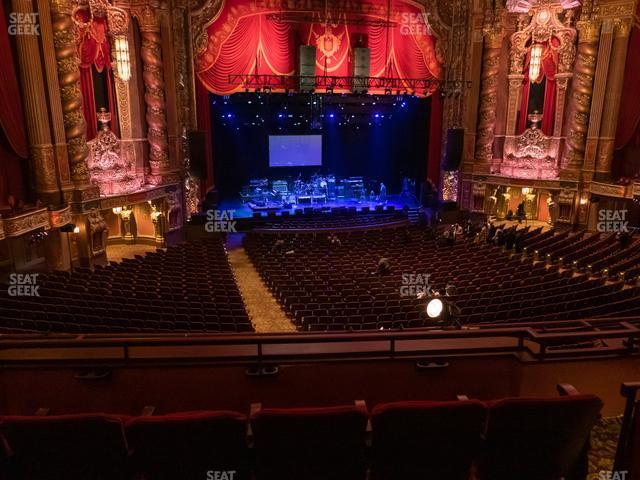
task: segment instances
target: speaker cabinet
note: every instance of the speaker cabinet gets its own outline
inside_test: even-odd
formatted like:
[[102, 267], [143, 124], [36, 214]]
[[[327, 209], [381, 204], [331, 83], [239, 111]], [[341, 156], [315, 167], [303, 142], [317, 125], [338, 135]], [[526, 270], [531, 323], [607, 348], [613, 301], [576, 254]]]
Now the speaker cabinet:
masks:
[[353, 49], [353, 72], [354, 82], [352, 88], [352, 93], [366, 93], [369, 87], [368, 83], [368, 79], [370, 76], [370, 49], [367, 48], [358, 47]]
[[308, 45], [303, 45], [299, 47], [299, 67], [300, 83], [299, 88], [301, 92], [314, 90], [316, 86], [315, 76], [316, 70], [316, 47]]
[[464, 141], [464, 129], [460, 128], [450, 128], [447, 132], [447, 142], [443, 170], [448, 171], [454, 171], [458, 169], [462, 160]]

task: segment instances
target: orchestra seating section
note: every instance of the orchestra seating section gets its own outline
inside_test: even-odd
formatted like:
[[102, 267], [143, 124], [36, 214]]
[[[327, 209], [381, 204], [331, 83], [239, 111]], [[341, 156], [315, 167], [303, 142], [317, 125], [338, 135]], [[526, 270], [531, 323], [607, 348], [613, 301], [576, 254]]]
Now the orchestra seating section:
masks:
[[259, 404], [253, 404], [248, 415], [230, 411], [198, 411], [155, 416], [151, 407], [145, 408], [145, 415], [137, 417], [101, 414], [20, 416], [0, 417], [3, 478], [64, 478], [68, 480], [121, 479], [194, 479], [221, 478], [221, 472], [234, 472], [233, 479], [340, 480], [403, 480], [422, 477], [428, 472], [430, 478], [466, 480], [474, 470], [478, 480], [524, 479], [547, 480], [573, 477], [578, 472], [585, 472], [590, 431], [598, 418], [603, 401], [593, 395], [581, 395], [569, 385], [559, 387], [562, 396], [553, 398], [510, 398], [486, 402], [459, 397], [457, 401], [404, 401], [377, 405], [369, 412], [363, 401], [341, 406], [294, 408], [264, 408]]
[[[470, 235], [449, 245], [435, 229], [405, 223], [379, 228], [353, 228], [349, 230], [277, 231], [256, 231], [245, 234], [244, 246], [257, 271], [299, 331], [347, 331], [416, 328], [437, 325], [426, 316], [426, 299], [416, 297], [428, 273], [430, 286], [443, 294], [447, 285], [456, 286], [449, 299], [460, 309], [459, 321], [466, 324], [497, 324], [557, 321], [607, 317], [640, 316], [639, 288], [636, 273], [640, 267], [640, 238], [623, 245], [614, 234], [561, 233], [551, 230], [520, 228], [521, 243], [515, 244], [509, 228], [498, 226], [504, 233], [485, 243]], [[0, 332], [105, 333], [166, 333], [253, 332], [221, 238], [213, 238], [180, 245], [102, 267], [41, 275], [38, 279], [39, 297], [9, 297], [7, 288], [0, 289]], [[387, 258], [392, 271], [380, 275], [377, 270], [379, 259]]]
[[[631, 316], [640, 314], [639, 288], [613, 275], [639, 268], [640, 239], [623, 249], [611, 234], [594, 235], [585, 239], [583, 234], [558, 233], [550, 231], [523, 229], [525, 250], [521, 255], [504, 252], [507, 245], [466, 240], [447, 245], [434, 238], [433, 229], [411, 226], [405, 227], [345, 232], [338, 234], [339, 244], [332, 243], [326, 233], [301, 233], [291, 234], [249, 233], [245, 238], [245, 248], [264, 281], [301, 331], [320, 331], [407, 328], [429, 326], [424, 299], [420, 300], [402, 285], [403, 279], [416, 279], [418, 275], [430, 274], [430, 285], [442, 293], [448, 283], [457, 287], [452, 299], [461, 311], [461, 321], [474, 324], [491, 323], [537, 322], [619, 316]], [[387, 258], [392, 269], [388, 274], [377, 274], [378, 260]]]
[[129, 259], [91, 270], [77, 269], [74, 273], [56, 272], [38, 277], [39, 296], [19, 297], [8, 297], [7, 287], [0, 288], [0, 325], [3, 332], [138, 333], [205, 332], [252, 332], [253, 328], [246, 311], [221, 239], [208, 239], [201, 241], [188, 243]]

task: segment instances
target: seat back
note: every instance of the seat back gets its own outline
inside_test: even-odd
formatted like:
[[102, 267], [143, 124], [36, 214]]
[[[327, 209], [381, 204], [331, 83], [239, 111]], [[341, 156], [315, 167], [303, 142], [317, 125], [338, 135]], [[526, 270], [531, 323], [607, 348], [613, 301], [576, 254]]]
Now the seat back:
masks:
[[207, 478], [207, 472], [233, 472], [236, 479], [245, 477], [249, 469], [247, 464], [246, 427], [246, 416], [232, 411], [203, 411], [201, 412], [188, 412], [159, 416], [136, 417], [129, 420], [126, 426], [127, 437], [131, 449], [133, 468], [139, 474], [143, 474], [145, 479], [164, 479], [187, 478], [202, 479]]
[[582, 464], [586, 459], [586, 454], [590, 432], [597, 419], [603, 402], [597, 397], [592, 395], [572, 395], [563, 397], [542, 399], [522, 398], [503, 399], [490, 404], [484, 453], [480, 463], [481, 478], [495, 480], [510, 479], [529, 480], [558, 480], [562, 477], [571, 478], [575, 471], [586, 467]]
[[373, 476], [375, 480], [422, 478], [427, 471], [430, 478], [465, 479], [469, 478], [469, 471], [478, 451], [486, 419], [487, 407], [482, 402], [474, 401], [432, 402], [428, 401], [405, 401], [378, 405], [373, 409], [371, 421], [373, 433], [372, 442], [372, 456]]
[[109, 480], [126, 478], [126, 465], [128, 450], [121, 417], [101, 414], [83, 414], [81, 415], [37, 416], [29, 417], [13, 416], [4, 417], [0, 423], [0, 433], [6, 440], [13, 466], [17, 471], [18, 478], [58, 479]]
[[365, 457], [365, 441], [368, 413], [364, 407], [350, 406], [319, 408], [264, 409], [253, 415], [251, 419], [252, 430], [254, 435], [256, 456], [256, 471], [258, 479], [334, 480], [357, 480], [364, 477], [366, 472]]

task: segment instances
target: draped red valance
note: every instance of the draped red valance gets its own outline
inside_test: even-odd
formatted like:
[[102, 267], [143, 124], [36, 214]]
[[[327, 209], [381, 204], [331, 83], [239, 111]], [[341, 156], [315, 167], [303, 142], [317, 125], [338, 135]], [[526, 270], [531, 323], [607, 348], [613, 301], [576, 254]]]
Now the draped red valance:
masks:
[[76, 11], [76, 19], [82, 26], [76, 30], [76, 43], [80, 60], [81, 90], [83, 98], [83, 107], [87, 128], [86, 134], [89, 141], [97, 135], [97, 109], [95, 96], [93, 72], [100, 74], [105, 73], [106, 86], [108, 101], [108, 105], [104, 105], [112, 114], [111, 128], [117, 135], [119, 130], [117, 119], [111, 72], [110, 44], [108, 34], [108, 23], [105, 17], [92, 17], [87, 9], [80, 9]]
[[278, 4], [279, 10], [244, 0], [228, 0], [208, 29], [207, 49], [196, 59], [198, 76], [208, 90], [217, 94], [229, 94], [240, 91], [244, 88], [240, 81], [230, 81], [229, 75], [243, 74], [295, 75], [299, 45], [316, 45], [316, 75], [352, 76], [351, 54], [354, 47], [361, 46], [370, 48], [370, 77], [381, 77], [435, 79], [440, 78], [441, 67], [436, 56], [435, 41], [425, 20], [424, 7], [404, 0], [390, 0], [391, 17], [387, 18], [388, 0], [367, 0], [372, 4], [357, 16], [373, 20], [391, 21], [394, 26], [388, 27], [372, 22], [368, 25], [357, 25], [349, 20], [349, 13], [342, 13], [327, 20], [324, 12], [295, 10], [296, 14], [305, 16], [306, 23], [279, 22], [268, 18], [269, 14], [282, 14], [284, 6]]
[[[555, 77], [557, 65], [557, 52], [545, 42], [541, 59], [541, 66], [539, 74], [533, 83], [540, 83], [544, 79], [546, 83], [542, 115], [542, 123], [540, 127], [545, 135], [551, 136], [553, 133], [555, 110], [556, 96], [556, 84]], [[518, 123], [517, 133], [520, 134], [525, 130], [528, 120], [528, 111], [531, 80], [529, 74], [531, 52], [530, 49], [525, 58], [523, 74], [524, 74], [522, 98]]]

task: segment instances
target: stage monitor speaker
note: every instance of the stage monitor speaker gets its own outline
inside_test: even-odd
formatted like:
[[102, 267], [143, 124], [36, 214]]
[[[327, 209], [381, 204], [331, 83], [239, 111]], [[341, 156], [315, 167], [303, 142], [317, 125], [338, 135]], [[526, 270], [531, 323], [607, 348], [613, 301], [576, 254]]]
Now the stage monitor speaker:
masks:
[[464, 141], [464, 128], [450, 128], [447, 132], [447, 142], [443, 170], [448, 171], [454, 171], [458, 169], [462, 160]]
[[353, 48], [353, 78], [352, 93], [366, 93], [369, 87], [368, 83], [368, 79], [370, 76], [370, 49], [366, 48]]
[[209, 132], [199, 131], [190, 131], [188, 134], [188, 147], [189, 145], [191, 171], [193, 175], [201, 179], [205, 179], [207, 174], [206, 157], [206, 136]]
[[314, 90], [316, 85], [315, 79], [316, 69], [316, 47], [308, 45], [301, 45], [299, 51], [299, 59], [300, 63], [299, 67], [300, 83], [299, 88], [301, 92]]

